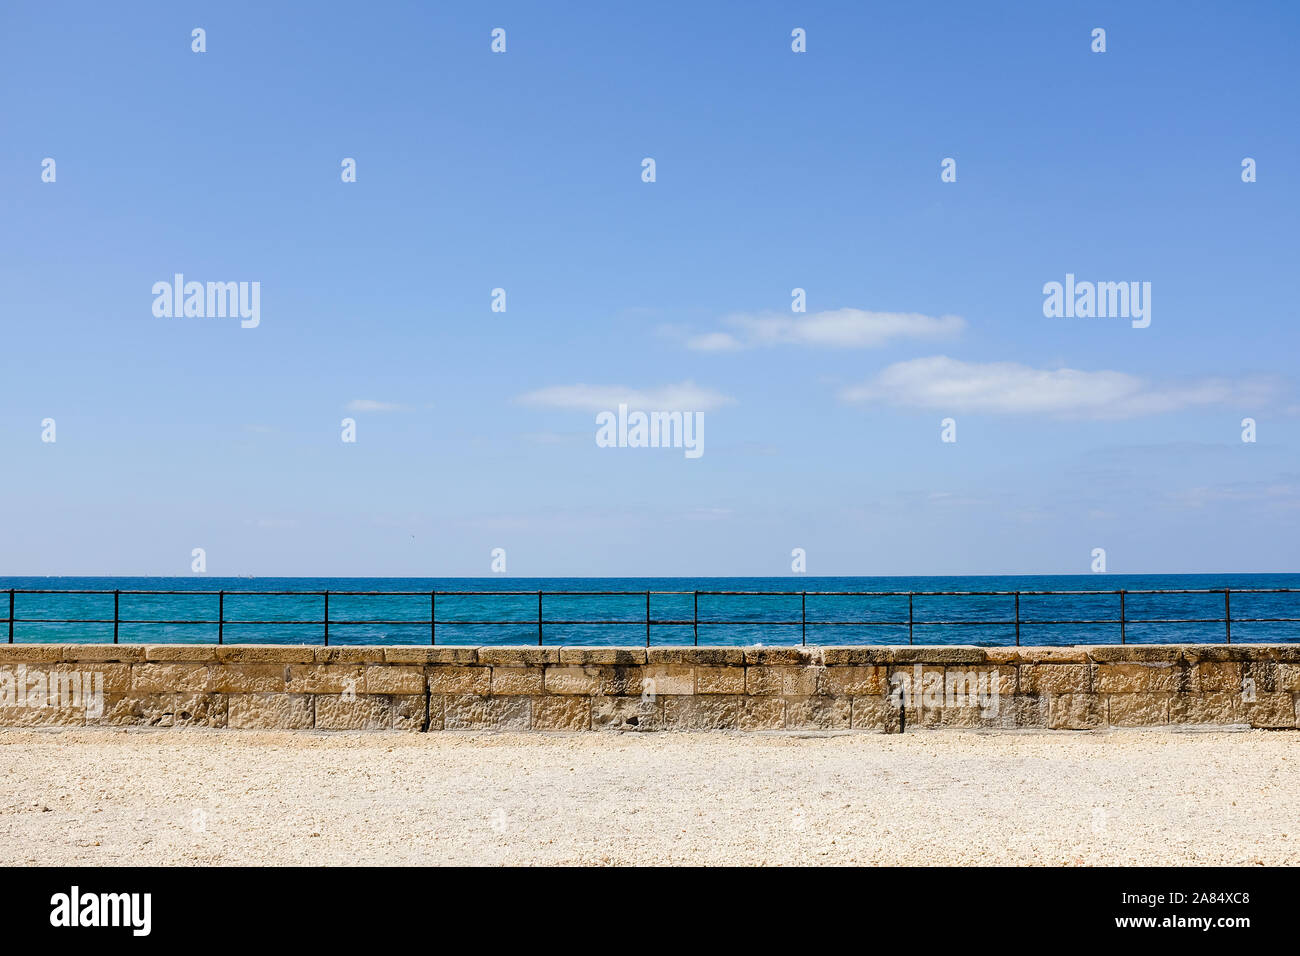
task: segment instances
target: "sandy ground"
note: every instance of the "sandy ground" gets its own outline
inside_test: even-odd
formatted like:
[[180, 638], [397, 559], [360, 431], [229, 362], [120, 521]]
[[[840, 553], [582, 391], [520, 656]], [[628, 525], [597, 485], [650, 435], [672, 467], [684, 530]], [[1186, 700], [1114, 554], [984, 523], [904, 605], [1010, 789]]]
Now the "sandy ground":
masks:
[[1296, 864], [1300, 860], [1300, 732], [919, 733], [902, 736], [786, 734], [431, 734], [414, 736], [189, 730], [61, 730], [0, 730], [0, 864], [515, 864], [519, 863], [756, 864], [980, 863], [1039, 864]]

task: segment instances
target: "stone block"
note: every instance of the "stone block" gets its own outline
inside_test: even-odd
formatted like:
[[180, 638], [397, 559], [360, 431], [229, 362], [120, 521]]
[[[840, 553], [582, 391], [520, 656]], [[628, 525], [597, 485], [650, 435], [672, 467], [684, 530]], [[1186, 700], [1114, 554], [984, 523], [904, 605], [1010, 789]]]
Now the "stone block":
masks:
[[427, 687], [430, 694], [447, 695], [467, 694], [472, 695], [485, 695], [490, 692], [491, 682], [491, 668], [486, 666], [433, 665], [426, 668]]
[[1162, 726], [1169, 723], [1171, 694], [1163, 693], [1131, 693], [1129, 694], [1113, 694], [1108, 697], [1108, 723], [1115, 727]]
[[794, 696], [785, 698], [786, 727], [790, 729], [815, 729], [824, 730], [849, 729], [852, 725], [852, 702], [850, 698], [823, 696]]
[[502, 697], [493, 697], [470, 695], [445, 695], [444, 700], [444, 730], [481, 730], [514, 731], [528, 730], [531, 725], [531, 698], [522, 696]]
[[251, 694], [238, 693], [227, 695], [228, 707], [227, 725], [232, 728], [255, 729], [311, 729], [314, 725], [313, 695], [276, 693], [272, 694]]
[[663, 719], [665, 728], [671, 730], [694, 730], [739, 729], [743, 710], [743, 698], [739, 695], [692, 695], [688, 696], [666, 696], [662, 698], [664, 713]]
[[661, 699], [644, 699], [640, 697], [607, 697], [590, 698], [592, 729], [642, 732], [664, 730], [664, 707]]
[[[520, 695], [536, 696], [544, 693], [544, 669], [540, 667], [512, 666], [503, 666], [491, 668], [490, 693], [497, 696]], [[536, 720], [537, 708], [535, 703], [534, 708], [534, 719]]]
[[532, 729], [547, 731], [584, 731], [592, 729], [592, 699], [584, 696], [567, 695], [569, 696], [537, 696], [531, 699]]
[[713, 666], [703, 665], [695, 667], [696, 683], [696, 694], [744, 694], [746, 683], [744, 666]]

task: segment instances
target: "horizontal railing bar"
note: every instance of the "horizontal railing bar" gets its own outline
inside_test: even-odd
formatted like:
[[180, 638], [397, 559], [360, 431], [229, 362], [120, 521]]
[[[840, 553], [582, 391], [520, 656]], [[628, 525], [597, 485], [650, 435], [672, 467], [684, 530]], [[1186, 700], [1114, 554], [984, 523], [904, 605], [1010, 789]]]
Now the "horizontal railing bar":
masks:
[[[694, 594], [724, 596], [852, 596], [873, 597], [896, 596], [1011, 596], [1018, 593], [1024, 596], [1049, 595], [1098, 596], [1121, 594], [1120, 589], [1086, 589], [1082, 590], [884, 591], [752, 591], [702, 590], [697, 592], [680, 590], [650, 590], [651, 595]], [[4, 593], [12, 590], [17, 594], [150, 595], [231, 596], [324, 596], [325, 590], [147, 589], [46, 589], [0, 588]], [[437, 589], [409, 591], [345, 591], [329, 589], [330, 596], [413, 596], [426, 597], [433, 592], [441, 596], [537, 596], [538, 590], [508, 590], [474, 591]], [[647, 592], [643, 590], [542, 591], [543, 596], [630, 596], [643, 597]], [[1222, 595], [1224, 588], [1200, 589], [1122, 589], [1127, 594], [1193, 594]], [[1227, 588], [1232, 594], [1300, 593], [1300, 588]]]
[[[1015, 625], [1015, 620], [911, 620], [863, 621], [811, 620], [806, 621], [718, 619], [650, 619], [651, 626], [690, 626], [696, 624], [797, 626], [802, 624], [821, 626], [908, 626], [987, 625]], [[116, 622], [123, 625], [194, 625], [223, 623], [227, 625], [322, 625], [324, 619], [251, 619], [247, 620], [217, 619], [120, 619]], [[439, 625], [471, 624], [476, 625], [508, 625], [515, 624], [535, 626], [536, 618], [510, 620], [458, 619], [439, 619], [434, 622], [424, 619], [387, 620], [383, 619], [330, 619], [328, 624], [342, 626], [369, 624], [427, 626], [431, 623]], [[543, 624], [607, 625], [620, 624], [645, 626], [645, 618], [614, 620], [562, 619], [543, 618]], [[91, 619], [13, 618], [14, 624], [113, 624], [113, 619]], [[1120, 624], [1120, 619], [1022, 619], [1020, 625], [1089, 624]], [[1226, 623], [1226, 618], [1187, 618], [1141, 619], [1125, 618], [1127, 624], [1145, 624]], [[1300, 618], [1233, 618], [1231, 623], [1300, 623]], [[9, 619], [0, 617], [0, 624], [9, 624]]]

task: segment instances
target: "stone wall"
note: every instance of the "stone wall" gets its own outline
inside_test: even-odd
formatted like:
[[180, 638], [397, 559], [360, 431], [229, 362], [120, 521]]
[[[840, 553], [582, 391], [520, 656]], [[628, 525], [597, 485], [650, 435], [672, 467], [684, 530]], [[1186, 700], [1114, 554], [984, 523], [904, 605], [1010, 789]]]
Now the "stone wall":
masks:
[[1300, 678], [1300, 645], [1201, 645], [980, 648], [963, 646], [781, 647], [510, 647], [0, 644], [0, 726], [74, 725], [432, 731], [477, 730], [858, 730], [890, 733], [919, 728], [1092, 729], [1114, 726], [1237, 725], [1296, 729]]

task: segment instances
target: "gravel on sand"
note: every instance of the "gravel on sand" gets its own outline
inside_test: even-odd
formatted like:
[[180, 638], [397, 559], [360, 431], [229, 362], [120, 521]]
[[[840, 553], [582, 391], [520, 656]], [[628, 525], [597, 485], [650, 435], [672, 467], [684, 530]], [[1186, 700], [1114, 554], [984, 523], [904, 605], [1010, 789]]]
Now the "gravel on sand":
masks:
[[1300, 736], [1298, 732], [920, 732], [903, 735], [707, 733], [607, 734], [417, 734], [78, 729], [0, 730], [0, 862], [5, 865], [210, 864], [963, 864], [1300, 864]]

